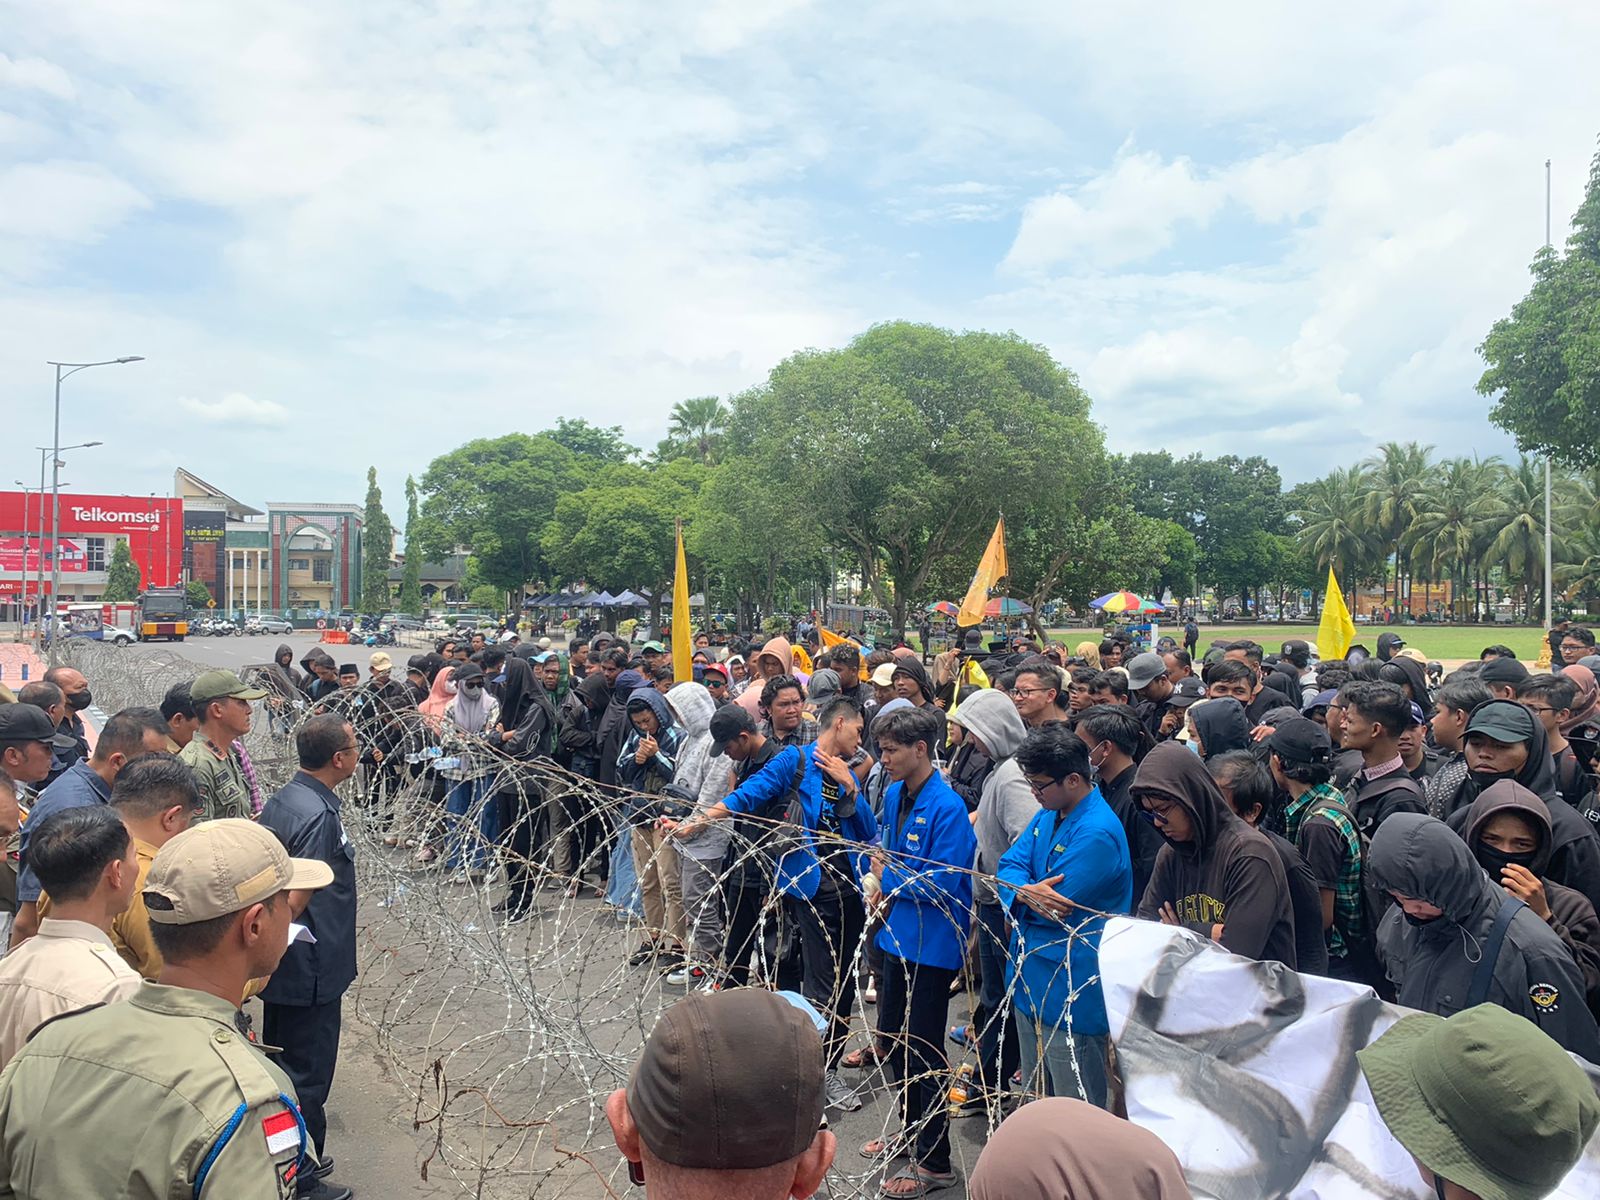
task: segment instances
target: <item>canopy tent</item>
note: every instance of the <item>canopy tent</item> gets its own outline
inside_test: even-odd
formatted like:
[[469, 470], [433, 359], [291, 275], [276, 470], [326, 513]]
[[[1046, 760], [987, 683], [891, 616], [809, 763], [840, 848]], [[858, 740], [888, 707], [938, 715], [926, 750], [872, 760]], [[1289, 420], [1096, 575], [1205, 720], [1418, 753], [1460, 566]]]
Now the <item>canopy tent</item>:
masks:
[[629, 589], [615, 597], [614, 604], [621, 607], [647, 607], [650, 603], [649, 599]]
[[1090, 607], [1110, 613], [1155, 613], [1164, 611], [1164, 606], [1155, 601], [1146, 599], [1128, 591], [1119, 591], [1106, 594], [1090, 601]]
[[607, 591], [602, 591], [593, 600], [593, 605], [605, 607], [615, 606], [617, 603], [616, 599]]

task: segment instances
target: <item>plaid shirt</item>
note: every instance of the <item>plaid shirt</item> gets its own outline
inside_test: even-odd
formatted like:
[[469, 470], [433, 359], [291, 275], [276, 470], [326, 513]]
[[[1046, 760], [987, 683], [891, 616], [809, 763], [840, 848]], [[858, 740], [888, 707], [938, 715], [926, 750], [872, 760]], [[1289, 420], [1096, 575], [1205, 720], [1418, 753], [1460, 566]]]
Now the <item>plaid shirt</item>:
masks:
[[1329, 957], [1345, 957], [1349, 947], [1361, 937], [1363, 929], [1362, 858], [1360, 836], [1351, 818], [1343, 794], [1331, 784], [1325, 782], [1310, 789], [1299, 798], [1288, 803], [1284, 811], [1288, 838], [1304, 853], [1305, 848], [1301, 834], [1312, 815], [1322, 817], [1335, 827], [1344, 843], [1345, 852], [1335, 888], [1333, 924], [1328, 932]]
[[790, 733], [780, 736], [773, 732], [770, 721], [761, 721], [759, 728], [761, 733], [767, 738], [784, 747], [808, 745], [816, 742], [820, 731], [820, 726], [816, 719], [809, 714], [803, 714], [800, 724]]

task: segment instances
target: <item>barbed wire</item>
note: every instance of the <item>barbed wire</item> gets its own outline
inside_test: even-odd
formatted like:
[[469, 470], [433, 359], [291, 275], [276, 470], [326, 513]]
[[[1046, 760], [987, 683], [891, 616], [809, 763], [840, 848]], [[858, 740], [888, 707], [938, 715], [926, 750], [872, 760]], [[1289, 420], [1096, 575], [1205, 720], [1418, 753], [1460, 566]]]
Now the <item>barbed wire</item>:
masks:
[[[662, 799], [596, 783], [548, 761], [514, 762], [484, 739], [378, 702], [373, 691], [337, 692], [316, 706], [282, 693], [263, 664], [239, 672], [273, 690], [244, 741], [265, 799], [296, 771], [293, 732], [316, 711], [340, 711], [352, 719], [362, 745], [390, 747], [382, 765], [363, 755], [363, 769], [343, 789], [346, 832], [355, 846], [361, 907], [358, 929], [359, 975], [350, 995], [357, 1013], [371, 1028], [390, 1073], [411, 1096], [421, 1178], [454, 1180], [463, 1194], [478, 1197], [608, 1197], [628, 1194], [627, 1175], [603, 1115], [605, 1097], [626, 1081], [660, 1013], [687, 993], [649, 964], [629, 965], [634, 943], [650, 933], [632, 907], [605, 903], [591, 873], [613, 838], [628, 836], [635, 805]], [[858, 1077], [861, 1112], [832, 1117], [841, 1145], [824, 1190], [836, 1196], [876, 1195], [880, 1180], [897, 1168], [888, 1155], [864, 1159], [856, 1147], [871, 1136], [897, 1147], [918, 1132], [920, 1119], [903, 1126], [896, 1085], [872, 1066]], [[66, 643], [64, 659], [84, 673], [106, 711], [159, 703], [169, 687], [209, 669], [170, 650], [121, 650], [90, 643]], [[758, 913], [752, 982], [801, 990], [792, 955], [798, 902], [767, 894]], [[559, 864], [556, 838], [536, 838], [528, 856], [515, 856], [495, 834], [497, 813], [540, 818], [559, 804], [574, 816], [580, 834], [600, 835], [587, 859]], [[744, 816], [727, 828], [730, 850], [714, 868], [719, 892], [753, 861], [771, 878], [772, 836], [785, 823]], [[873, 925], [854, 947], [828, 947], [836, 982], [831, 995], [809, 997], [825, 1021], [841, 1008], [847, 981], [865, 978]], [[969, 1170], [987, 1133], [1010, 1109], [984, 1103], [951, 1144], [958, 1165]], [[530, 874], [537, 906], [525, 920], [507, 921], [494, 904], [508, 874], [523, 868]], [[859, 999], [850, 1014], [852, 1041], [910, 1051], [905, 1033], [880, 1036]], [[956, 1082], [977, 1086], [970, 1064], [947, 1063], [943, 1045], [925, 1048], [941, 1096]], [[984, 1018], [997, 1038], [1005, 1035], [1022, 970], [1012, 963], [1004, 1002]], [[1073, 979], [1070, 953], [1051, 969], [1063, 975], [1068, 1007], [1099, 975]], [[970, 986], [952, 1000], [969, 1020], [969, 1048], [982, 1034]], [[953, 868], [904, 854], [888, 856], [912, 876]], [[1107, 914], [1081, 906], [1061, 922], [1075, 938], [1078, 924]], [[469, 803], [447, 812], [447, 797], [465, 781]], [[1069, 1020], [1064, 1027], [1073, 1069], [1082, 1079]], [[686, 914], [685, 949], [692, 947], [699, 917]], [[841, 843], [852, 854], [884, 853], [878, 847]], [[658, 862], [676, 873], [677, 855], [667, 848]], [[1025, 1062], [1024, 1079], [1043, 1072]]]

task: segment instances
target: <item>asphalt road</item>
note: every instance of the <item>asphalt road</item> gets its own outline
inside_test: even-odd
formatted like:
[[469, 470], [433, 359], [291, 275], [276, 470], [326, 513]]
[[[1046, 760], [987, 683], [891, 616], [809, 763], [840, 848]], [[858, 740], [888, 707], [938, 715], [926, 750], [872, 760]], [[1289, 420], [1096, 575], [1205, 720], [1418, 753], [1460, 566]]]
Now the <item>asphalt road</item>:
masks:
[[[248, 665], [269, 663], [278, 645], [286, 643], [293, 646], [296, 664], [314, 646], [319, 645], [320, 633], [316, 631], [297, 631], [289, 635], [245, 635], [222, 637], [190, 637], [181, 642], [138, 643], [124, 648], [120, 652], [131, 655], [156, 655], [168, 653], [206, 665], [236, 670]], [[337, 663], [358, 663], [365, 677], [368, 659], [375, 650], [362, 646], [329, 644], [325, 647]], [[383, 647], [403, 666], [404, 659], [419, 649], [403, 647]]]

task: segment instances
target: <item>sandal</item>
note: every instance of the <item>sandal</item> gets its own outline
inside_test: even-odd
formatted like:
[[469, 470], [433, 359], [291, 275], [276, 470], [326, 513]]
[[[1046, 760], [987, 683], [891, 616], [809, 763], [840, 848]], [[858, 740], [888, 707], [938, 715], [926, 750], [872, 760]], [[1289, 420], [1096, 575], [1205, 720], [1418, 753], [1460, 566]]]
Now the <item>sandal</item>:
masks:
[[914, 1164], [883, 1182], [879, 1192], [880, 1197], [897, 1199], [909, 1197], [924, 1197], [934, 1192], [954, 1187], [961, 1179], [954, 1171], [935, 1173]]
[[968, 1048], [971, 1044], [971, 1030], [969, 1025], [963, 1024], [950, 1027], [946, 1033], [949, 1041], [959, 1047]]
[[862, 1145], [858, 1152], [861, 1158], [871, 1160], [882, 1160], [891, 1161], [907, 1153], [910, 1142], [900, 1134], [892, 1137], [879, 1137], [871, 1139]]
[[881, 1064], [889, 1059], [889, 1052], [870, 1043], [846, 1055], [840, 1061], [840, 1066], [847, 1069], [864, 1069]]

